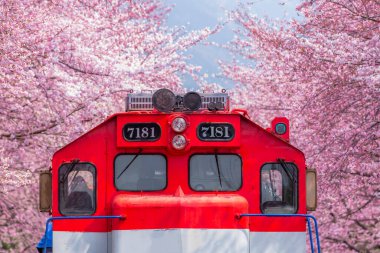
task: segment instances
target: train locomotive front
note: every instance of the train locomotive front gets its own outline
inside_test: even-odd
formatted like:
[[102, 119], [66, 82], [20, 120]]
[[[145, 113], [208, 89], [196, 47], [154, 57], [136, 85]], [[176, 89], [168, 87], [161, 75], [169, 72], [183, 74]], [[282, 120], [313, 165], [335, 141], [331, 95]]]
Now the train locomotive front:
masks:
[[153, 93], [128, 94], [126, 112], [114, 114], [96, 127], [56, 152], [53, 157], [51, 171], [41, 173], [40, 211], [50, 211], [52, 215], [48, 222], [53, 222], [53, 253], [87, 252], [92, 253], [209, 253], [221, 252], [236, 253], [261, 253], [270, 252], [289, 253], [306, 252], [307, 223], [305, 219], [308, 210], [316, 210], [316, 171], [306, 169], [304, 154], [289, 143], [289, 121], [285, 118], [275, 118], [269, 129], [264, 129], [250, 120], [246, 112], [240, 109], [230, 110], [228, 94], [224, 93], [201, 94], [190, 92], [184, 95], [176, 95], [165, 88]]

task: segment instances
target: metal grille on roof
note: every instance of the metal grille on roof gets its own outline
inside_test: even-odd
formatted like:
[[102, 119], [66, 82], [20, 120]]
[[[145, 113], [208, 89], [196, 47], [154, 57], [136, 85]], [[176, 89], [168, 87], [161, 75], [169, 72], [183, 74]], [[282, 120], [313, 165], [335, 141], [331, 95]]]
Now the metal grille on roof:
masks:
[[[146, 111], [153, 110], [152, 99], [153, 94], [149, 93], [139, 93], [135, 94], [128, 94], [127, 98], [126, 99], [126, 111]], [[202, 104], [200, 110], [207, 110], [208, 108], [208, 104], [211, 102], [220, 102], [224, 105], [224, 110], [229, 110], [229, 98], [228, 94], [224, 93], [200, 93], [202, 100]], [[179, 94], [182, 95], [184, 94]]]
[[202, 99], [202, 105], [200, 109], [208, 109], [208, 104], [211, 102], [215, 102], [213, 103], [220, 102], [223, 104], [225, 110], [229, 110], [229, 98], [228, 94], [224, 93], [213, 93], [209, 94], [200, 94]]
[[126, 111], [130, 111], [147, 110], [153, 110], [152, 99], [152, 94], [148, 94], [143, 93], [139, 94], [129, 94], [126, 99]]

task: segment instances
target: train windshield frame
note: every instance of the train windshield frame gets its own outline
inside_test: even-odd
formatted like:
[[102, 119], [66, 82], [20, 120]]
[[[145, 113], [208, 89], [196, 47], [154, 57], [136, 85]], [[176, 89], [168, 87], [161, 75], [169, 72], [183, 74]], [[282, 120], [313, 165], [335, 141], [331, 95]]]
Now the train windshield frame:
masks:
[[202, 192], [208, 191], [231, 192], [237, 191], [241, 188], [243, 183], [242, 176], [242, 158], [237, 154], [231, 153], [227, 154], [211, 153], [206, 154], [193, 154], [189, 160], [189, 185], [192, 190]]
[[114, 164], [114, 183], [117, 190], [130, 191], [159, 191], [164, 190], [167, 186], [167, 158], [162, 154], [143, 154], [139, 153], [135, 154], [127, 153], [129, 154], [120, 154], [115, 157]]
[[97, 185], [96, 180], [96, 168], [92, 163], [75, 161], [71, 163], [65, 163], [60, 166], [59, 171], [59, 210], [62, 215], [91, 215], [95, 213], [96, 209], [96, 189]]
[[298, 209], [298, 167], [293, 163], [266, 163], [261, 167], [260, 178], [261, 189], [260, 198], [260, 208], [262, 213], [269, 214], [290, 214], [297, 213]]

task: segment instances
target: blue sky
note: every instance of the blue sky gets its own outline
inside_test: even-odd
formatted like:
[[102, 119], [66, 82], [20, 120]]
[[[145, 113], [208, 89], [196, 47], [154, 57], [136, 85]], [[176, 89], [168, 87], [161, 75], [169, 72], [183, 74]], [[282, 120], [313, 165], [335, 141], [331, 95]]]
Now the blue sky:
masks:
[[[297, 16], [295, 8], [301, 0], [258, 0], [254, 1], [240, 0], [174, 0], [162, 0], [167, 4], [173, 6], [173, 10], [169, 15], [167, 22], [167, 26], [184, 26], [189, 30], [194, 30], [206, 27], [215, 27], [218, 23], [226, 19], [226, 12], [236, 9], [240, 3], [244, 4], [249, 3], [249, 11], [253, 14], [262, 17], [267, 16], [271, 18], [287, 19]], [[199, 45], [186, 52], [194, 57], [188, 61], [196, 65], [202, 66], [202, 74], [207, 74], [209, 82], [216, 82], [226, 88], [230, 88], [234, 86], [230, 80], [226, 80], [218, 77], [219, 68], [216, 60], [231, 60], [232, 57], [227, 50], [217, 47]], [[224, 29], [217, 34], [208, 39], [219, 44], [224, 44], [233, 39], [233, 32], [235, 25], [231, 23], [224, 27]], [[197, 87], [195, 83], [191, 78], [185, 78], [185, 87], [192, 89]]]

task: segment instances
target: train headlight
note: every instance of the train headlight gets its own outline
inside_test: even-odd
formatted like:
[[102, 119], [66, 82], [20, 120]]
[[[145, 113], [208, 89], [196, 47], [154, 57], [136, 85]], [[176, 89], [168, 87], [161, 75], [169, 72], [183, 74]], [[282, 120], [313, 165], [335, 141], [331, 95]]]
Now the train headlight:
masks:
[[189, 92], [185, 94], [183, 98], [183, 104], [185, 108], [191, 111], [195, 111], [199, 109], [201, 107], [202, 103], [202, 99], [200, 95], [198, 93], [194, 92]]
[[158, 90], [153, 94], [152, 99], [152, 101], [153, 107], [159, 111], [164, 112], [168, 112], [172, 111], [176, 102], [176, 97], [174, 93], [167, 89], [163, 88]]
[[187, 125], [187, 123], [185, 119], [181, 117], [176, 117], [172, 122], [171, 126], [173, 130], [174, 131], [178, 133], [182, 132], [186, 129]]
[[182, 135], [177, 135], [175, 136], [174, 136], [172, 140], [172, 144], [173, 148], [177, 150], [181, 150], [185, 148], [187, 143], [186, 138]]

